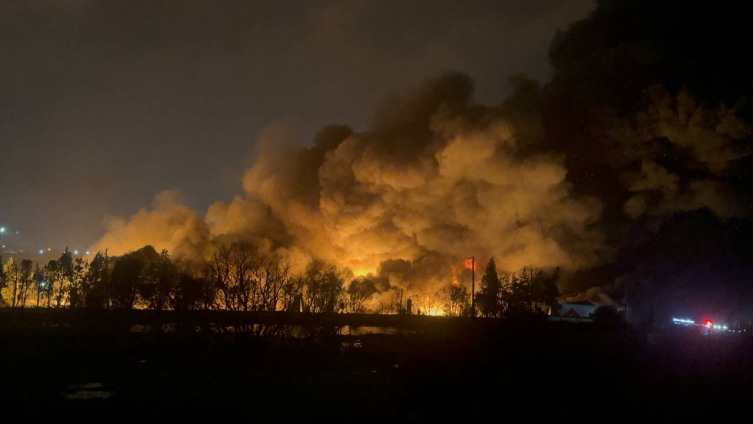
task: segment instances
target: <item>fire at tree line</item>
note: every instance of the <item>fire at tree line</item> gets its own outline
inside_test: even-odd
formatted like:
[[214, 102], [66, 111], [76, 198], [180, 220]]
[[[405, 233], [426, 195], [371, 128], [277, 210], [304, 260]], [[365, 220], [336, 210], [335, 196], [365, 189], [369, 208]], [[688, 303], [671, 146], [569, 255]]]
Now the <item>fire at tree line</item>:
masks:
[[11, 258], [4, 262], [0, 259], [0, 306], [17, 308], [74, 308], [83, 309], [220, 310], [266, 312], [277, 311], [323, 313], [359, 313], [441, 315], [455, 317], [479, 316], [501, 318], [517, 315], [545, 315], [560, 295], [557, 286], [559, 271], [548, 272], [527, 268], [511, 275], [498, 273], [493, 257], [487, 264], [476, 290], [474, 314], [468, 288], [456, 282], [449, 282], [435, 293], [425, 294], [407, 293], [402, 289], [394, 287], [389, 301], [383, 301], [369, 276], [354, 276], [352, 271], [314, 261], [302, 273], [294, 273], [289, 262], [248, 242], [235, 242], [216, 247], [208, 259], [201, 262], [182, 258], [173, 260], [165, 249], [158, 253], [151, 245], [118, 257], [109, 257], [107, 251], [97, 252], [90, 261], [83, 258], [74, 258], [67, 248], [57, 260], [52, 260], [42, 266], [27, 259], [18, 263]]

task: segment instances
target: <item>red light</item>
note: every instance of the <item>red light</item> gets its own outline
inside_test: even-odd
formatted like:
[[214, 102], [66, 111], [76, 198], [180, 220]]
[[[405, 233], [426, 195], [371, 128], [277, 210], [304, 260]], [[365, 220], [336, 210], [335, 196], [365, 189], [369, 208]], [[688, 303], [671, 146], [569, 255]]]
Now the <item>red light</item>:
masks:
[[707, 328], [711, 328], [713, 324], [711, 321], [707, 320], [705, 325], [706, 325]]

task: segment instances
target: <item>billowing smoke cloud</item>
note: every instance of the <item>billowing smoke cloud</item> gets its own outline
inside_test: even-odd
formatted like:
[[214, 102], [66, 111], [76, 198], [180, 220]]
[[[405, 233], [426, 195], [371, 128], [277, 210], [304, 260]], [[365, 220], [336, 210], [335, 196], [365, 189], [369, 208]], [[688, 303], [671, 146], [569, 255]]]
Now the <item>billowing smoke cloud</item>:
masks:
[[[750, 68], [729, 41], [746, 26], [724, 25], [736, 34], [696, 30], [714, 21], [705, 7], [667, 2], [601, 0], [592, 16], [555, 37], [549, 55], [555, 71], [552, 81], [542, 88], [524, 77], [514, 77], [515, 93], [499, 107], [480, 106], [472, 101], [473, 82], [463, 75], [449, 74], [429, 81], [414, 91], [388, 101], [377, 109], [371, 126], [360, 132], [341, 125], [323, 128], [310, 143], [291, 143], [283, 122], [262, 133], [257, 144], [257, 160], [243, 175], [243, 195], [211, 206], [203, 219], [180, 203], [159, 201], [152, 210], [142, 209], [128, 221], [116, 220], [99, 244], [117, 254], [149, 244], [173, 249], [176, 254], [202, 254], [212, 241], [245, 238], [260, 239], [301, 266], [314, 259], [348, 267], [358, 276], [366, 275], [378, 292], [394, 287], [426, 293], [462, 274], [462, 260], [474, 254], [481, 263], [494, 256], [501, 271], [514, 272], [525, 266], [563, 269], [563, 289], [577, 290], [629, 280], [650, 258], [639, 253], [679, 222], [700, 222], [722, 234], [750, 215], [750, 128], [743, 96], [750, 91]], [[676, 12], [682, 8], [685, 18], [677, 19]], [[735, 257], [744, 257], [735, 244]]]
[[311, 257], [348, 267], [358, 274], [378, 271], [394, 275], [395, 264], [434, 258], [431, 270], [414, 274], [412, 264], [398, 274], [418, 288], [450, 274], [451, 265], [473, 254], [484, 257], [497, 256], [503, 269], [514, 270], [526, 266], [581, 268], [598, 262], [602, 239], [594, 225], [599, 219], [600, 203], [592, 198], [572, 195], [561, 156], [544, 153], [523, 154], [514, 120], [500, 111], [471, 103], [472, 83], [462, 75], [452, 74], [430, 81], [406, 97], [392, 100], [381, 107], [370, 130], [356, 133], [344, 127], [329, 127], [318, 133], [313, 147], [287, 151], [275, 150], [270, 142], [262, 146], [258, 161], [245, 174], [243, 184], [247, 195], [227, 204], [218, 203], [209, 210], [214, 233], [258, 233], [266, 219], [241, 219], [237, 216], [262, 218], [260, 208], [284, 226], [285, 234], [269, 235], [282, 246], [304, 252]]
[[166, 191], [156, 195], [151, 209], [143, 208], [130, 217], [128, 221], [115, 217], [109, 217], [106, 234], [96, 243], [92, 250], [103, 250], [107, 249], [110, 254], [117, 255], [130, 252], [146, 245], [152, 245], [158, 250], [167, 249], [175, 255], [192, 257], [203, 254], [206, 248], [209, 237], [209, 231], [205, 222], [196, 212], [182, 203], [179, 194], [173, 191]]
[[[621, 177], [623, 185], [632, 195], [624, 204], [624, 212], [633, 219], [645, 213], [664, 216], [670, 215], [678, 211], [689, 211], [708, 208], [721, 218], [729, 218], [744, 213], [744, 209], [735, 204], [734, 193], [729, 192], [719, 177], [725, 173], [732, 163], [750, 154], [748, 149], [736, 147], [736, 143], [747, 138], [752, 129], [737, 116], [737, 110], [720, 105], [713, 109], [699, 103], [684, 89], [674, 96], [660, 86], [653, 86], [647, 91], [651, 101], [646, 110], [639, 113], [632, 119], [616, 119], [610, 122], [609, 128], [612, 141], [621, 149], [619, 159], [624, 164], [632, 165], [639, 164], [640, 169], [623, 171]], [[666, 158], [668, 153], [674, 155], [673, 163], [667, 163]], [[674, 172], [669, 167], [681, 168]]]
[[174, 249], [176, 254], [204, 248], [209, 239], [221, 237], [249, 237], [266, 239], [277, 250], [308, 260], [316, 259], [350, 268], [357, 275], [372, 273], [379, 280], [420, 292], [451, 282], [458, 264], [471, 254], [481, 258], [497, 257], [499, 268], [512, 272], [524, 266], [577, 269], [599, 263], [604, 240], [595, 224], [600, 220], [600, 201], [573, 193], [561, 155], [526, 151], [520, 145], [530, 142], [516, 132], [515, 118], [501, 110], [472, 104], [472, 83], [466, 76], [451, 74], [430, 81], [405, 97], [389, 101], [380, 108], [369, 131], [355, 132], [346, 127], [328, 127], [319, 132], [312, 147], [295, 149], [279, 148], [271, 130], [259, 142], [258, 159], [243, 177], [244, 196], [211, 205], [204, 220], [182, 205], [161, 200], [151, 211], [141, 210], [127, 222], [115, 221], [98, 245], [118, 254], [147, 244]]

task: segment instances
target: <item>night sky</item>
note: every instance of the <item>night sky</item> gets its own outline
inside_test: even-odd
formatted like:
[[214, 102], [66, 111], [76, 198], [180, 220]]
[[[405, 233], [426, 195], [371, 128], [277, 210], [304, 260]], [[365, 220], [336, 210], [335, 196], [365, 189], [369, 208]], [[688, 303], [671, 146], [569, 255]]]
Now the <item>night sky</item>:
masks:
[[228, 200], [241, 191], [240, 180], [244, 169], [253, 159], [253, 147], [259, 131], [280, 120], [294, 130], [296, 143], [311, 144], [314, 132], [325, 124], [346, 123], [358, 129], [365, 125], [379, 101], [447, 70], [462, 71], [476, 80], [476, 100], [487, 104], [498, 103], [510, 93], [507, 76], [522, 72], [545, 82], [552, 73], [545, 54], [555, 32], [584, 17], [593, 7], [589, 0], [563, 2], [473, 1], [306, 1], [255, 2], [243, 1], [106, 1], [70, 0], [37, 1], [9, 0], [0, 5], [0, 224], [21, 233], [10, 242], [32, 248], [88, 247], [105, 232], [103, 218], [108, 215], [128, 217], [164, 189], [179, 190], [189, 205], [203, 211], [215, 200]]

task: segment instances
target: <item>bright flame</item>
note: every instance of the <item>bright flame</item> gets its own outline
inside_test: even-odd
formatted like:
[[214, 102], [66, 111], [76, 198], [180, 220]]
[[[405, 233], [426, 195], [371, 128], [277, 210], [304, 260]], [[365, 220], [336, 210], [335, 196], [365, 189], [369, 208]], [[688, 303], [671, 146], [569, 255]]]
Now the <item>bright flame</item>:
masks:
[[478, 271], [480, 269], [478, 261], [475, 261], [469, 258], [464, 260], [464, 267], [467, 269], [474, 269]]
[[359, 269], [354, 271], [354, 276], [359, 277], [363, 277], [374, 273], [374, 270], [364, 269]]

